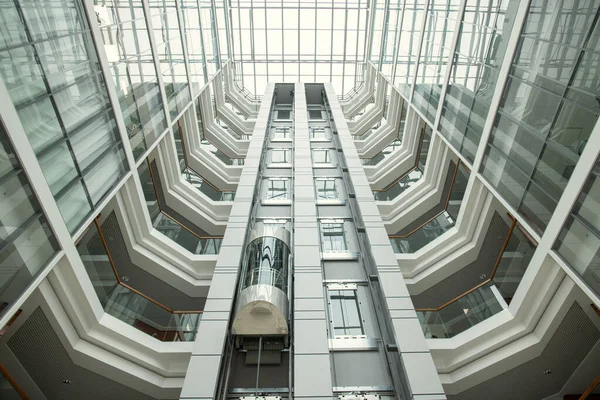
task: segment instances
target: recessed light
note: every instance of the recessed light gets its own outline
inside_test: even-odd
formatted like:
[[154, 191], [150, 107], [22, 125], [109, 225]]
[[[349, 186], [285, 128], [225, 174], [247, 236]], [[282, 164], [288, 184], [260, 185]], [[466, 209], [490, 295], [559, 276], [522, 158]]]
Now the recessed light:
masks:
[[553, 372], [550, 370], [545, 370], [544, 373], [545, 375], [549, 375]]
[[71, 384], [71, 381], [69, 379], [65, 379], [61, 381], [63, 382], [61, 383], [66, 384]]
[[487, 276], [485, 273], [482, 273], [479, 277], [480, 279], [484, 279], [488, 277]]
[[128, 282], [130, 278], [127, 276], [122, 276], [122, 281], [127, 282]]

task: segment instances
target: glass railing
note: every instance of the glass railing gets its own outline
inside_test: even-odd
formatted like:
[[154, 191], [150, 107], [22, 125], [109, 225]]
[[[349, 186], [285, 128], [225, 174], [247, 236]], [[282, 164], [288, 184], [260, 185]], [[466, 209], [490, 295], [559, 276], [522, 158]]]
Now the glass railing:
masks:
[[362, 164], [367, 166], [371, 166], [376, 165], [383, 160], [393, 154], [399, 151], [402, 147], [402, 142], [400, 139], [396, 139], [383, 150], [371, 158], [360, 158]]
[[95, 220], [78, 244], [77, 248], [99, 300], [103, 307], [105, 312], [143, 332], [161, 341], [194, 341], [203, 311], [175, 311], [121, 282], [116, 268], [101, 231], [99, 224]]
[[537, 246], [521, 227], [513, 217], [512, 222], [490, 278], [475, 288], [436, 309], [416, 309], [417, 313], [425, 335], [429, 338], [450, 338], [485, 320], [503, 310], [511, 301], [517, 289], [520, 284]]
[[160, 211], [153, 220], [153, 227], [159, 232], [192, 253], [200, 255], [209, 255], [218, 254], [221, 247], [222, 237], [202, 237], [197, 235], [185, 227], [169, 216]]
[[[197, 234], [162, 210], [162, 207], [156, 192], [155, 182], [148, 163], [142, 163], [138, 169], [138, 172], [142, 186], [145, 202], [154, 228], [160, 233], [168, 237], [175, 242], [194, 254], [218, 254], [222, 237], [204, 237]], [[196, 174], [185, 174], [186, 169], [182, 174], [194, 187], [198, 188], [210, 185], [203, 185], [203, 179]]]
[[390, 237], [390, 241], [395, 253], [413, 253], [419, 250], [455, 226], [455, 220], [445, 211], [404, 237]]
[[469, 178], [470, 172], [460, 161], [455, 168], [449, 192], [443, 210], [416, 229], [405, 235], [391, 235], [390, 238], [391, 245], [396, 253], [413, 253], [421, 249], [434, 240], [455, 226], [455, 222], [463, 202], [466, 187]]
[[482, 286], [455, 300], [445, 305], [438, 309], [426, 310], [417, 310], [417, 314], [426, 338], [450, 338], [499, 313], [505, 308], [495, 292], [495, 286], [491, 281]]
[[221, 191], [217, 189], [211, 185], [199, 175], [195, 171], [188, 167], [186, 167], [182, 172], [183, 178], [189, 183], [212, 200], [217, 201], [233, 201], [235, 197], [235, 192], [231, 191]]
[[394, 199], [421, 179], [424, 173], [419, 168], [415, 168], [388, 187], [383, 190], [379, 191], [373, 191], [374, 198], [378, 201], [390, 201]]

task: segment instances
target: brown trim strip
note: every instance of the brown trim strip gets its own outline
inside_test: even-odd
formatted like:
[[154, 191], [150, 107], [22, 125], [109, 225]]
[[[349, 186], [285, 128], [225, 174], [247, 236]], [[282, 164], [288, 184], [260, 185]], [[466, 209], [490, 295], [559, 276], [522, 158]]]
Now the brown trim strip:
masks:
[[30, 400], [30, 399], [20, 386], [17, 383], [2, 363], [0, 363], [0, 372], [7, 380], [19, 395], [22, 399], [26, 400]]
[[588, 397], [592, 392], [600, 383], [600, 376], [599, 374], [596, 378], [583, 394], [581, 396], [579, 399], [580, 400], [584, 400], [588, 398]]

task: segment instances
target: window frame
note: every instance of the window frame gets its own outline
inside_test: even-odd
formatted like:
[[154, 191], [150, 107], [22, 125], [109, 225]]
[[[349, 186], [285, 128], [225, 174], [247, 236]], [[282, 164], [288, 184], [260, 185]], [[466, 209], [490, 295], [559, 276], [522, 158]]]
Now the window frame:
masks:
[[[267, 178], [267, 185], [265, 195], [265, 201], [270, 202], [290, 202], [290, 187], [289, 183], [290, 179], [282, 177], [277, 177], [275, 178]], [[274, 186], [273, 182], [284, 182], [284, 186], [283, 190], [280, 190]], [[275, 193], [279, 191], [283, 192], [273, 197], [269, 197], [271, 193]], [[285, 198], [279, 197], [284, 193]]]
[[[336, 178], [316, 178], [315, 181], [315, 189], [317, 201], [326, 201], [339, 200], [339, 193], [337, 189], [337, 185]], [[323, 197], [319, 194], [322, 192], [326, 194], [329, 193], [334, 193], [334, 197]], [[327, 186], [327, 182], [333, 182], [333, 188], [328, 190]], [[319, 187], [319, 182], [324, 182], [323, 191]]]
[[[312, 154], [313, 164], [321, 166], [324, 165], [332, 165], [332, 161], [333, 161], [330, 153], [332, 149], [325, 149], [317, 148], [311, 150]], [[316, 154], [322, 152], [326, 153], [325, 154], [325, 160], [327, 161], [317, 161], [315, 155]]]
[[[321, 248], [323, 253], [348, 253], [349, 251], [348, 244], [344, 227], [344, 220], [321, 220], [319, 225], [321, 244]], [[330, 239], [325, 238], [331, 238], [334, 237], [341, 237], [342, 249], [335, 249], [333, 245], [335, 242]], [[334, 232], [336, 233], [338, 232], [331, 229], [339, 229], [339, 233], [342, 235], [333, 235], [330, 233]], [[326, 234], [325, 228], [329, 229], [329, 234]], [[329, 243], [331, 245], [326, 248], [325, 243]]]
[[[367, 339], [366, 328], [366, 320], [365, 320], [357, 284], [353, 283], [343, 283], [329, 283], [326, 287], [329, 316], [330, 338], [334, 340], [357, 339]], [[348, 309], [347, 304], [352, 304], [355, 308], [354, 319], [358, 318], [358, 325], [348, 325], [336, 326], [336, 321], [345, 321], [349, 320], [349, 313], [343, 311]], [[359, 329], [361, 333], [353, 333], [347, 332], [351, 329]], [[339, 307], [334, 307], [334, 304], [338, 299], [340, 303]], [[344, 330], [342, 334], [338, 334], [335, 330]], [[337, 315], [336, 310], [340, 310], [343, 315]], [[343, 305], [341, 300], [349, 300]], [[344, 296], [343, 292], [347, 293]]]
[[[272, 164], [279, 165], [283, 165], [290, 164], [291, 158], [290, 160], [289, 154], [291, 153], [291, 149], [274, 148], [272, 149], [271, 150], [271, 158], [270, 163]], [[280, 153], [280, 152], [284, 154], [283, 161], [275, 161], [273, 155], [274, 157], [275, 152]]]

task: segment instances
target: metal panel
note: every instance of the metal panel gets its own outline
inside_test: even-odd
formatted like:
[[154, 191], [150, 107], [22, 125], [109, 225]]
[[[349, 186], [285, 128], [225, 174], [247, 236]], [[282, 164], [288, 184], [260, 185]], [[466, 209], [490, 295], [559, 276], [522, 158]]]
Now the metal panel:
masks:
[[[42, 392], [49, 399], [75, 399], [98, 400], [113, 399], [148, 400], [153, 398], [82, 367], [74, 364], [41, 308], [37, 308], [29, 317], [19, 329], [8, 341], [7, 345]], [[66, 379], [71, 383], [62, 383]]]
[[490, 379], [457, 395], [448, 396], [448, 400], [474, 400], [537, 399], [544, 399], [560, 391], [569, 378], [575, 371], [592, 348], [600, 339], [600, 333], [578, 303], [575, 302], [571, 307], [541, 354], [537, 357]]

